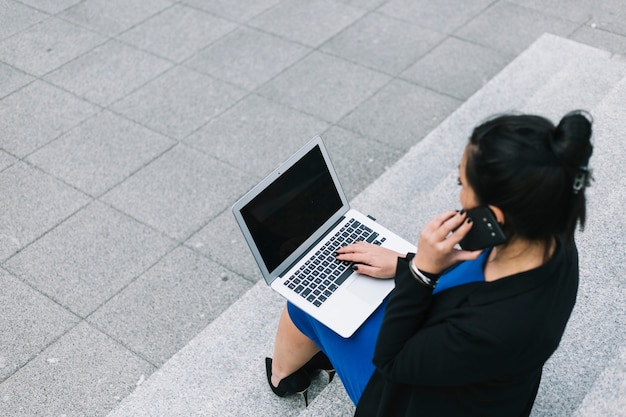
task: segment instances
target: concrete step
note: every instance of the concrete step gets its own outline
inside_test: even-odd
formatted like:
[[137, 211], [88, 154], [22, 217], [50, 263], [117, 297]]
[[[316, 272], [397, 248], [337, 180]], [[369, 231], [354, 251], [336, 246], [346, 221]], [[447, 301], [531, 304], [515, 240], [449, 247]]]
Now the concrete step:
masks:
[[[613, 90], [606, 99], [602, 99], [620, 77], [617, 67], [623, 64], [608, 53], [546, 34], [471, 98], [396, 164], [353, 201], [353, 206], [364, 212], [373, 214], [381, 222], [412, 240], [416, 239], [420, 226], [435, 213], [458, 206], [454, 185], [459, 157], [472, 127], [479, 121], [494, 113], [510, 110], [523, 110], [541, 113], [553, 108], [562, 108], [559, 95], [547, 93], [574, 79], [583, 84], [571, 90], [579, 90], [578, 103], [575, 94], [569, 93], [568, 103], [595, 111], [598, 123], [614, 121], [612, 103], [622, 94], [620, 89]], [[271, 354], [278, 314], [285, 302], [262, 283], [258, 283], [139, 387], [112, 412], [108, 417], [181, 416], [348, 416], [355, 410], [338, 380], [325, 387], [323, 378], [316, 379], [312, 389], [314, 400], [306, 410], [301, 398], [278, 399], [266, 387], [262, 358]], [[595, 336], [605, 345], [606, 358], [614, 357], [614, 340], [605, 332], [624, 328], [623, 323], [604, 309], [603, 301], [609, 291], [614, 299], [621, 294], [614, 284], [596, 285], [607, 274], [614, 278], [617, 265], [599, 255], [596, 265], [584, 260], [582, 265], [585, 284], [581, 290], [581, 298], [558, 355], [548, 365], [534, 416], [571, 415], [609, 362], [594, 366], [591, 360], [583, 369], [571, 369], [587, 351], [587, 338], [591, 342]], [[590, 209], [589, 227], [581, 242], [581, 252], [595, 254], [607, 238], [598, 227], [614, 213], [601, 204], [623, 197], [608, 193], [607, 185], [599, 180]], [[595, 328], [584, 320], [590, 317], [608, 316], [613, 325], [605, 324], [599, 334], [589, 334]], [[596, 151], [594, 166], [613, 166], [614, 152]], [[599, 125], [596, 142], [600, 148], [607, 140], [612, 147], [617, 137], [609, 135]], [[576, 383], [571, 374], [583, 375], [581, 388], [572, 391], [569, 382]], [[597, 84], [593, 77], [581, 78], [581, 73], [574, 70], [577, 65], [586, 68], [585, 74], [597, 74]], [[620, 171], [613, 171], [615, 180], [621, 180], [621, 190], [626, 189]], [[585, 341], [582, 353], [578, 351], [578, 337]], [[624, 267], [624, 254], [617, 258]], [[616, 230], [624, 231], [623, 220]], [[612, 235], [616, 241], [623, 235]], [[567, 404], [561, 403], [560, 398], [566, 398]]]
[[[621, 349], [626, 345], [626, 313], [623, 306], [626, 295], [626, 280], [623, 272], [626, 267], [626, 217], [623, 213], [623, 203], [626, 199], [626, 178], [621, 172], [626, 161], [626, 148], [623, 137], [626, 127], [626, 77], [613, 90], [601, 103], [592, 109], [595, 120], [593, 168], [595, 181], [588, 191], [588, 208], [589, 218], [584, 232], [579, 234], [577, 239], [580, 253], [581, 282], [577, 304], [559, 349], [547, 364], [534, 415], [546, 416], [559, 415], [572, 415], [582, 401], [584, 405], [577, 415], [620, 415], [613, 413], [604, 413], [603, 410], [619, 408], [614, 396], [599, 397], [597, 385], [602, 387], [609, 375], [621, 372], [616, 358], [622, 357]], [[612, 392], [622, 392], [622, 399], [626, 394], [618, 379]]]
[[614, 360], [602, 373], [596, 381], [578, 409], [574, 413], [573, 417], [626, 417], [626, 347], [622, 346], [619, 351]]

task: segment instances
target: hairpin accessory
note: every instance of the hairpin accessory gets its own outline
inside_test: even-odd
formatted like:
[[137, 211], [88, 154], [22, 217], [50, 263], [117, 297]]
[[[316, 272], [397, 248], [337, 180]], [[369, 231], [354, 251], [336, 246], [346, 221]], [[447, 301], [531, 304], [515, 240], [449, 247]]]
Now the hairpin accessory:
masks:
[[577, 194], [588, 185], [589, 181], [590, 172], [587, 166], [583, 166], [579, 168], [579, 169], [574, 178], [572, 189], [573, 193]]

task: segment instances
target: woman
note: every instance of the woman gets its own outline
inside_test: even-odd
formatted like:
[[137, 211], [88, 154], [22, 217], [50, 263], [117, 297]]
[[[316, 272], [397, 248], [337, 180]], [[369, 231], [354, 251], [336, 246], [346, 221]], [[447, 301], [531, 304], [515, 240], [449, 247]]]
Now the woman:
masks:
[[[539, 386], [543, 364], [557, 348], [575, 302], [578, 284], [578, 258], [574, 238], [576, 225], [585, 223], [585, 188], [591, 179], [588, 165], [592, 150], [590, 116], [582, 112], [574, 112], [565, 116], [556, 127], [545, 118], [531, 115], [504, 115], [489, 120], [475, 128], [464, 151], [459, 168], [460, 201], [463, 210], [442, 213], [427, 223], [421, 232], [415, 254], [400, 254], [367, 243], [359, 243], [344, 247], [336, 253], [339, 260], [352, 262], [358, 272], [379, 278], [395, 278], [396, 287], [386, 301], [350, 339], [343, 339], [292, 305], [287, 306], [279, 321], [273, 358], [266, 361], [268, 383], [277, 395], [306, 393], [312, 372], [325, 368], [332, 378], [335, 367], [356, 407], [356, 416], [529, 416]], [[459, 249], [458, 244], [473, 226], [465, 211], [479, 206], [489, 206], [507, 236], [507, 243], [481, 251], [472, 252]]]

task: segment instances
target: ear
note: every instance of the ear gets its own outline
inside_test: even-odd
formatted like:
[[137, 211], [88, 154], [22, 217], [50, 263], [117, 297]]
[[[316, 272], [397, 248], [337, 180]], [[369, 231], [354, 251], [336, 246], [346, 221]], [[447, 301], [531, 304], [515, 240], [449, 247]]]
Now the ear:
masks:
[[488, 207], [494, 214], [498, 223], [502, 225], [505, 223], [505, 217], [502, 210], [498, 207], [493, 205], [488, 205]]

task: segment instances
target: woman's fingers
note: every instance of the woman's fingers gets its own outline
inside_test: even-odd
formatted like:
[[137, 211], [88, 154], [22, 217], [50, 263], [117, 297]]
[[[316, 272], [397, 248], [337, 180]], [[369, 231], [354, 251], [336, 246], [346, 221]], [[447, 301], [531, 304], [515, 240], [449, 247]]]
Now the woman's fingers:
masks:
[[455, 217], [459, 212], [451, 210], [440, 214], [431, 219], [422, 229], [423, 234], [424, 232], [432, 234], [435, 233], [442, 233], [442, 226], [446, 224], [450, 219]]
[[360, 241], [340, 248], [336, 251], [338, 259], [353, 262], [362, 262], [366, 261], [369, 256], [371, 256], [373, 250], [372, 246], [378, 247], [377, 246], [364, 242]]
[[453, 228], [451, 232], [447, 237], [447, 239], [452, 246], [454, 246], [460, 242], [471, 229], [473, 225], [471, 218], [467, 217], [465, 213], [456, 219], [450, 219], [455, 220]]
[[358, 272], [364, 274], [379, 278], [391, 278], [395, 272], [398, 257], [404, 255], [383, 247], [364, 242], [358, 242], [344, 247], [337, 250], [337, 259], [341, 261], [345, 261], [354, 263]]
[[365, 275], [378, 278], [388, 278], [386, 277], [380, 276], [381, 270], [380, 268], [371, 266], [366, 264], [355, 264], [353, 268], [355, 270], [359, 273]]
[[465, 221], [467, 217], [466, 213], [463, 211], [458, 212], [454, 211], [449, 211], [432, 219], [423, 229], [420, 238], [428, 242], [432, 245], [440, 246], [442, 250], [448, 250], [461, 240], [466, 232]]
[[435, 217], [425, 226], [420, 235], [415, 263], [417, 267], [425, 271], [433, 273], [439, 273], [459, 261], [473, 259], [480, 255], [480, 251], [475, 252], [471, 252], [459, 250], [456, 246], [470, 230], [472, 226], [471, 220], [467, 218], [466, 212], [462, 210], [458, 212], [454, 211], [449, 211], [441, 214]]

